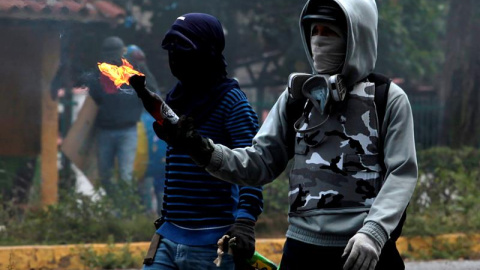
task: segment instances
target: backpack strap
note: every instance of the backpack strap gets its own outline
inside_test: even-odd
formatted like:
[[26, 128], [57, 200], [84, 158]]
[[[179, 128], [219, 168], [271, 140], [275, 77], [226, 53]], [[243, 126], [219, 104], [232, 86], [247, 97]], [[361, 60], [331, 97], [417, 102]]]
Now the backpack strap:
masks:
[[380, 137], [385, 116], [388, 97], [389, 87], [390, 89], [391, 80], [385, 76], [380, 74], [372, 73], [366, 78], [371, 82], [375, 83], [375, 94], [374, 101], [376, 108], [378, 120], [378, 124], [379, 138], [378, 146], [381, 151], [379, 151], [379, 155], [381, 162], [382, 167], [385, 171], [385, 166], [383, 163], [384, 158], [383, 145], [383, 138]]
[[[375, 82], [375, 96], [374, 101], [376, 106], [378, 121], [379, 132], [381, 132], [382, 127], [386, 111], [387, 102], [388, 98], [388, 94], [391, 82], [391, 80], [385, 76], [377, 73], [372, 73], [366, 78], [371, 82]], [[404, 223], [406, 219], [406, 208], [396, 228], [391, 232], [389, 241], [393, 241], [394, 242], [400, 237]], [[383, 138], [379, 138], [379, 149], [382, 149], [379, 152], [380, 159], [382, 162], [381, 167], [385, 170], [384, 158], [383, 143]]]
[[371, 82], [375, 83], [375, 96], [374, 101], [376, 105], [378, 119], [379, 131], [381, 131], [385, 115], [388, 96], [389, 88], [390, 88], [391, 80], [387, 77], [383, 75], [375, 73], [372, 73], [366, 78]]
[[289, 159], [293, 157], [295, 152], [295, 140], [296, 132], [294, 127], [294, 123], [301, 117], [305, 109], [306, 104], [308, 99], [304, 98], [293, 98], [289, 95], [287, 102], [286, 112], [287, 118], [287, 125], [288, 127], [286, 136], [287, 142], [287, 150]]

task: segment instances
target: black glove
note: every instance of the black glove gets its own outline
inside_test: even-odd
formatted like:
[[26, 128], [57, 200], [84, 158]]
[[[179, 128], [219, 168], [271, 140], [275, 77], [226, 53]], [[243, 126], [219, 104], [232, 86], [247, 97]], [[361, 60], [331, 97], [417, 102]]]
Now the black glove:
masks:
[[139, 98], [141, 98], [146, 94], [148, 94], [146, 87], [146, 80], [145, 76], [135, 75], [134, 75], [129, 78], [129, 82], [130, 84], [136, 92]]
[[235, 244], [229, 247], [232, 249], [235, 266], [235, 269], [249, 269], [248, 265], [246, 261], [251, 258], [254, 254], [255, 250], [255, 221], [247, 219], [237, 219], [230, 229], [227, 231], [226, 235], [230, 235], [230, 239], [235, 237]]
[[193, 118], [182, 115], [176, 124], [172, 124], [168, 121], [164, 121], [162, 125], [157, 122], [153, 122], [153, 128], [157, 136], [171, 146], [180, 149], [190, 155], [197, 165], [201, 167], [205, 167], [209, 164], [214, 148], [210, 141], [199, 134], [194, 127]]

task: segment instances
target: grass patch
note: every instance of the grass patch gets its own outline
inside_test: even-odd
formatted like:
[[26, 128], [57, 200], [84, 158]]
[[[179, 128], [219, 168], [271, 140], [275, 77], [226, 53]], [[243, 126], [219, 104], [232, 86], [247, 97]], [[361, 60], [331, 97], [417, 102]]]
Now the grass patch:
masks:
[[149, 241], [154, 230], [153, 222], [157, 217], [147, 214], [134, 187], [125, 184], [109, 196], [99, 196], [97, 200], [93, 200], [92, 197], [73, 192], [62, 194], [60, 203], [43, 208], [31, 206], [25, 209], [8, 202], [0, 203], [0, 219], [4, 227], [0, 232], [0, 245], [67, 244], [90, 243], [107, 243], [111, 238], [119, 242], [138, 241]]

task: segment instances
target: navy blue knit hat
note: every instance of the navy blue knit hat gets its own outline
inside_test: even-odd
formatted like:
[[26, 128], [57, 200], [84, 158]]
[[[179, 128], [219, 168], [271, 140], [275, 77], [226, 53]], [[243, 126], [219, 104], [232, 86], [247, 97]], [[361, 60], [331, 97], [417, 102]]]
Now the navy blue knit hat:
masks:
[[102, 43], [101, 50], [101, 61], [104, 61], [112, 64], [121, 65], [122, 63], [121, 59], [123, 55], [125, 47], [125, 45], [122, 39], [116, 36], [111, 36], [106, 38], [105, 38]]
[[211, 15], [202, 13], [190, 13], [178, 17], [166, 34], [162, 42], [162, 48], [169, 50], [175, 49], [188, 51], [193, 50], [211, 53], [213, 55], [221, 55], [225, 46], [225, 39], [222, 25], [218, 19]]

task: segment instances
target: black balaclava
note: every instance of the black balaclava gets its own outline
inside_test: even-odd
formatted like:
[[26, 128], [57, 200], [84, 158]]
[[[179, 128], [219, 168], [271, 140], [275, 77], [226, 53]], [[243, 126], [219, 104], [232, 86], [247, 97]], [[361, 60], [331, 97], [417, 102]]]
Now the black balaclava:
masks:
[[221, 23], [214, 17], [208, 14], [196, 13], [190, 13], [179, 17], [174, 23], [166, 34], [161, 46], [169, 52], [169, 63], [172, 74], [184, 85], [194, 84], [194, 85], [211, 83], [214, 81], [226, 76], [226, 64], [222, 53], [225, 46], [225, 39]]
[[232, 79], [227, 78], [226, 68], [227, 64], [223, 55], [225, 40], [223, 28], [218, 19], [210, 15], [202, 13], [190, 13], [178, 17], [166, 34], [162, 42], [162, 48], [169, 51], [169, 63], [172, 74], [180, 81], [167, 95], [166, 102], [178, 115], [183, 114], [194, 117], [196, 126], [202, 123], [208, 116], [228, 91], [234, 88], [239, 88], [238, 82]]

